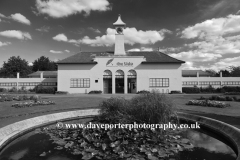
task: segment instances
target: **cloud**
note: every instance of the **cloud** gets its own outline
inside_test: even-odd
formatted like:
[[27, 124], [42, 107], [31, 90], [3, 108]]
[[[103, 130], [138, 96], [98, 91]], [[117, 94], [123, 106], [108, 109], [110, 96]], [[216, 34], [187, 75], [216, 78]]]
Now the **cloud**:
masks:
[[19, 13], [14, 13], [16, 14], [13, 14], [10, 16], [12, 20], [13, 19], [15, 21], [28, 25], [32, 24], [31, 23], [26, 17]]
[[196, 51], [188, 51], [186, 52], [182, 52], [175, 54], [177, 53], [169, 54], [169, 55], [175, 58], [180, 59], [186, 61], [197, 61], [195, 62], [204, 61], [202, 62], [208, 61], [212, 61], [222, 57], [220, 54], [204, 53]]
[[200, 68], [194, 67], [194, 63], [192, 62], [188, 62], [190, 61], [186, 62], [182, 65], [182, 69], [185, 70], [197, 70]]
[[127, 51], [129, 52], [133, 52], [146, 51], [150, 51], [148, 52], [153, 51], [153, 50], [154, 49], [150, 48], [141, 47], [140, 49], [138, 48], [134, 48]]
[[56, 54], [62, 54], [64, 52], [60, 51], [50, 50], [49, 52]]
[[0, 47], [10, 45], [12, 43], [10, 42], [1, 42], [0, 40]]
[[0, 17], [2, 18], [6, 18], [6, 16], [0, 13]]
[[40, 28], [36, 29], [37, 31], [44, 32], [49, 32], [50, 28], [49, 26], [43, 26]]
[[222, 58], [219, 62], [215, 63], [216, 64], [212, 66], [212, 68], [221, 69], [225, 69], [230, 66], [239, 66], [240, 58], [240, 56], [236, 57], [223, 59]]
[[98, 29], [96, 29], [92, 27], [88, 27], [88, 29], [96, 33], [100, 33], [102, 32]]
[[[139, 44], [153, 44], [164, 39], [164, 37], [163, 33], [159, 33], [158, 31], [154, 31], [150, 30], [146, 31], [138, 30], [135, 28], [126, 28], [124, 31], [124, 33], [125, 43], [130, 45]], [[81, 43], [86, 44], [93, 46], [110, 46], [114, 44], [115, 40], [115, 29], [109, 28], [108, 28], [106, 32], [106, 35], [101, 36], [98, 36], [93, 39], [92, 39], [87, 36], [84, 37], [81, 41]]]
[[203, 21], [205, 22], [195, 24], [194, 26], [190, 26], [186, 28], [182, 31], [182, 35], [181, 38], [191, 39], [196, 38], [205, 39], [203, 38], [214, 36], [222, 36], [228, 34], [232, 34], [240, 32], [240, 15], [228, 15], [227, 17], [221, 18], [214, 18], [209, 20]]
[[16, 30], [8, 30], [6, 31], [0, 32], [0, 35], [3, 36], [11, 38], [15, 38], [19, 39], [24, 40], [32, 39], [31, 35], [27, 32], [24, 32]]
[[171, 31], [167, 29], [162, 29], [158, 32], [162, 35], [163, 35], [167, 33], [168, 34], [172, 34], [172, 31]]
[[69, 50], [65, 50], [65, 52], [70, 53], [70, 51]]
[[28, 62], [29, 67], [30, 66], [33, 66], [33, 63], [32, 62]]
[[236, 14], [238, 14], [236, 15], [240, 14], [240, 9]]
[[68, 38], [63, 34], [59, 34], [54, 37], [52, 38], [57, 41], [62, 41], [67, 42], [68, 40]]
[[52, 0], [46, 1], [40, 0], [36, 0], [36, 7], [39, 13], [49, 15], [50, 17], [57, 18], [67, 17], [74, 14], [80, 13], [84, 13], [87, 15], [89, 15], [91, 11], [106, 11], [110, 9], [109, 6], [109, 2], [106, 0], [60, 0], [62, 1], [56, 0]]

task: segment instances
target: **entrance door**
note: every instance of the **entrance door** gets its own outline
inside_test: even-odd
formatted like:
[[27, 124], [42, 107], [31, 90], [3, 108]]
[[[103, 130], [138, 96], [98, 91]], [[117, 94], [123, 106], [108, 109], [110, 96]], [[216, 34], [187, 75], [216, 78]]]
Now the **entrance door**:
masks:
[[117, 79], [116, 77], [116, 83], [115, 81], [116, 85], [116, 93], [124, 93], [124, 79], [123, 78], [119, 78]]
[[128, 93], [136, 93], [136, 79], [130, 78], [128, 80]]
[[104, 95], [105, 94], [107, 94], [109, 89], [108, 88], [109, 84], [108, 83], [108, 79], [104, 79], [103, 82]]

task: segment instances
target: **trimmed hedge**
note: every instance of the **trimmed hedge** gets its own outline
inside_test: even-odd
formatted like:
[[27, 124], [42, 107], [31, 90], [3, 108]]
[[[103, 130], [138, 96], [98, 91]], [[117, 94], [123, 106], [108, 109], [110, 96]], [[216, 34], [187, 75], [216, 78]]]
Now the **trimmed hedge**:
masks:
[[150, 92], [146, 90], [140, 90], [142, 91], [138, 91], [137, 94], [149, 94]]
[[55, 94], [70, 94], [66, 91], [56, 91]]
[[53, 87], [45, 87], [47, 88], [43, 87], [37, 87], [35, 91], [36, 91], [36, 93], [50, 94], [54, 94], [55, 92], [55, 88]]
[[204, 88], [203, 87], [197, 88], [199, 87], [182, 87], [182, 92], [185, 93], [222, 93], [229, 92], [236, 93], [240, 93], [240, 87], [235, 87], [237, 86], [233, 87], [225, 86], [221, 88], [214, 88], [211, 86]]
[[100, 90], [94, 90], [92, 91], [91, 91], [87, 94], [101, 94], [103, 92]]
[[228, 95], [240, 95], [240, 92], [226, 92], [223, 94]]
[[197, 87], [183, 87], [182, 90], [183, 93], [200, 93], [200, 89]]
[[181, 91], [174, 90], [172, 91], [171, 92], [170, 94], [181, 94]]

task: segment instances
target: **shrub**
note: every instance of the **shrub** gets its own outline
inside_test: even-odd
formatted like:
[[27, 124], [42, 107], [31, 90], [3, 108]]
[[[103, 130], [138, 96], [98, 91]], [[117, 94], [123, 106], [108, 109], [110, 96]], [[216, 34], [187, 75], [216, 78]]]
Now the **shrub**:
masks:
[[56, 91], [55, 94], [70, 94], [66, 91]]
[[181, 91], [174, 90], [170, 92], [172, 93], [170, 94], [181, 94]]
[[9, 95], [8, 94], [5, 98], [5, 101], [13, 101], [13, 97]]
[[92, 91], [91, 91], [87, 94], [101, 94], [103, 92], [100, 90], [94, 90]]
[[240, 87], [236, 86], [231, 87], [229, 86], [224, 86], [223, 88], [225, 92], [240, 92]]
[[37, 95], [34, 95], [30, 97], [30, 100], [32, 100], [36, 102], [42, 99], [41, 98], [41, 97]]
[[39, 88], [38, 86], [35, 90], [36, 93], [41, 93], [45, 94], [43, 93], [48, 94], [54, 94], [55, 92], [55, 88], [53, 87], [47, 87], [45, 88], [41, 86]]
[[226, 92], [223, 94], [228, 95], [240, 95], [240, 92]]
[[138, 91], [137, 94], [146, 94], [151, 93], [149, 91], [145, 90], [140, 90], [142, 91]]
[[174, 110], [174, 105], [172, 102], [166, 95], [153, 92], [154, 93], [145, 94], [141, 94], [135, 97], [134, 97], [130, 100], [126, 100], [123, 98], [112, 98], [105, 100], [101, 103], [100, 104], [100, 112], [99, 110], [100, 115], [97, 117], [99, 121], [114, 123], [131, 123], [135, 122], [140, 123], [146, 123], [150, 124], [167, 123], [171, 121], [171, 120], [175, 120], [174, 118], [176, 114]]
[[183, 93], [200, 93], [200, 89], [196, 87], [183, 87], [182, 90]]
[[8, 90], [5, 88], [0, 88], [0, 92], [6, 92]]
[[9, 91], [10, 92], [17, 92], [17, 88], [16, 87], [12, 87]]

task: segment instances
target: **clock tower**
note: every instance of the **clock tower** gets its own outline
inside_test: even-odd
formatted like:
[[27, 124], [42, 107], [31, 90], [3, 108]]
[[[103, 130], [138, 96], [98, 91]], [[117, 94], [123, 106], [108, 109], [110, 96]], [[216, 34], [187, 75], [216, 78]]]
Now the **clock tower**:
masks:
[[125, 29], [126, 24], [121, 20], [121, 16], [120, 13], [118, 19], [114, 24], [113, 22], [113, 26], [114, 26], [116, 31], [115, 36], [115, 46], [114, 55], [126, 55], [125, 51], [124, 42], [124, 38], [123, 29]]

